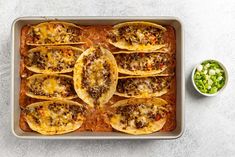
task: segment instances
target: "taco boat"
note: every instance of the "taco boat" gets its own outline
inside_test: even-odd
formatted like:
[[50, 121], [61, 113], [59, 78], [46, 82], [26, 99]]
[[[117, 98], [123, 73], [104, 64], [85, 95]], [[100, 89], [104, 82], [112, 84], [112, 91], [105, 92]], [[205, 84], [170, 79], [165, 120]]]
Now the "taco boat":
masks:
[[78, 59], [75, 65], [74, 72], [74, 86], [78, 96], [91, 107], [103, 106], [111, 98], [115, 91], [117, 83], [118, 74], [117, 69], [117, 65], [114, 57], [111, 52], [101, 47], [92, 47], [83, 52], [82, 54]]
[[153, 52], [149, 53], [137, 52], [135, 53], [120, 53], [114, 54], [114, 56], [117, 62], [118, 68], [118, 72], [121, 73], [131, 75], [151, 75], [160, 73], [166, 69], [170, 62], [170, 55], [166, 53]]
[[26, 121], [31, 129], [39, 133], [46, 135], [64, 134], [65, 133], [71, 132], [79, 128], [82, 124], [85, 119], [85, 116], [86, 108], [80, 104], [76, 102], [65, 100], [62, 100], [58, 101], [46, 101], [34, 103], [27, 106], [23, 111]]
[[168, 104], [165, 100], [158, 98], [145, 99], [141, 99], [131, 98], [132, 99], [127, 99], [116, 102], [113, 106], [110, 107], [114, 108], [114, 112], [110, 119], [110, 123], [113, 128], [118, 131], [130, 134], [136, 135], [145, 134], [149, 134], [158, 131], [163, 127], [166, 122], [167, 118], [166, 119], [166, 114], [168, 110], [166, 106]]
[[166, 30], [166, 28], [160, 25], [154, 23], [148, 22], [134, 21], [136, 22], [127, 22], [115, 25], [111, 33], [109, 42], [116, 47], [121, 48], [119, 49], [136, 50], [141, 50], [139, 51], [147, 50], [145, 51], [157, 50], [163, 48], [167, 46], [164, 41], [163, 37]]
[[39, 46], [42, 45], [62, 45], [71, 44], [69, 45], [76, 44], [80, 44], [84, 43], [80, 41], [81, 31], [81, 27], [78, 26], [72, 23], [62, 22], [56, 21], [58, 22], [46, 22], [38, 24], [39, 25], [31, 26], [26, 40], [26, 44], [29, 45]]
[[116, 89], [115, 95], [121, 96], [124, 97], [145, 98], [148, 98], [160, 96], [167, 93], [169, 91], [170, 83], [171, 85], [172, 76], [134, 76], [130, 77], [121, 77], [118, 79], [118, 83]]
[[36, 74], [27, 78], [26, 87], [26, 95], [33, 98], [49, 100], [58, 99], [72, 99], [77, 97], [76, 93], [73, 86], [73, 79], [72, 77], [68, 75], [64, 75], [54, 74], [55, 75], [49, 74]]
[[47, 46], [45, 47], [41, 46], [29, 50], [26, 57], [25, 58], [25, 64], [27, 69], [36, 73], [51, 73], [49, 74], [56, 73], [63, 73], [72, 72], [76, 61], [82, 52], [82, 50], [78, 48], [70, 46]]

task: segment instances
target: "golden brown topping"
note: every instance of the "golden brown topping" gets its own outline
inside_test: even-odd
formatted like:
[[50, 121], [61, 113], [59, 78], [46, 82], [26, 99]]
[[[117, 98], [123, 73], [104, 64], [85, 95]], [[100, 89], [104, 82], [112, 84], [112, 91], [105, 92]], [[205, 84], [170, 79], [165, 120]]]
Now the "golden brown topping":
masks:
[[163, 35], [163, 31], [160, 29], [153, 27], [149, 26], [147, 27], [135, 26], [125, 25], [127, 26], [120, 27], [118, 30], [118, 36], [114, 34], [113, 33], [110, 37], [113, 43], [114, 42], [121, 40], [124, 40], [131, 45], [138, 44], [142, 44], [146, 45], [148, 44], [152, 45], [159, 44], [163, 44], [164, 42], [162, 37]]
[[[94, 61], [98, 59], [103, 55], [100, 49], [99, 48], [95, 50], [94, 53], [84, 57], [83, 60], [84, 68], [83, 66], [82, 81], [82, 87], [87, 89], [87, 91], [91, 97], [95, 99], [96, 100], [98, 100], [104, 92], [108, 91], [109, 87], [110, 83], [111, 85], [110, 70], [110, 65], [105, 60], [102, 66], [102, 71], [100, 68], [100, 71], [92, 69], [93, 68], [91, 65]], [[90, 78], [91, 75], [95, 75], [95, 83], [91, 83], [92, 80]], [[100, 81], [101, 79], [102, 81], [102, 82]]]
[[141, 53], [123, 53], [117, 54], [116, 53], [115, 58], [119, 67], [123, 69], [126, 69], [132, 71], [140, 70], [143, 71], [148, 71], [157, 70], [161, 69], [168, 64], [169, 64], [169, 55], [165, 53], [153, 53], [155, 52], [149, 53], [143, 53], [139, 52]]
[[25, 63], [28, 68], [33, 71], [38, 72], [47, 72], [45, 73], [52, 72], [57, 73], [64, 72], [68, 72], [72, 71], [72, 67], [73, 68], [76, 61], [82, 52], [81, 50], [69, 46], [65, 46], [59, 47], [61, 46], [55, 46], [57, 47], [51, 46], [53, 47], [41, 47], [33, 49], [31, 49], [25, 59]]
[[127, 95], [130, 96], [135, 96], [143, 94], [149, 94], [151, 95], [162, 90], [162, 89], [167, 88], [170, 84], [172, 78], [170, 77], [160, 77], [157, 76], [153, 77], [143, 77], [129, 78], [119, 79], [118, 82], [117, 87], [116, 89], [118, 93], [122, 93]]
[[28, 79], [27, 86], [27, 90], [29, 94], [29, 96], [35, 96], [36, 98], [38, 97], [46, 99], [47, 97], [48, 99], [55, 98], [71, 98], [76, 97], [76, 93], [73, 86], [73, 81], [72, 77], [68, 77], [65, 75], [47, 75], [41, 74], [43, 75], [37, 75]]
[[119, 106], [116, 110], [116, 114], [121, 115], [121, 119], [120, 121], [124, 126], [123, 130], [124, 129], [129, 126], [133, 127], [133, 126], [138, 129], [141, 128], [143, 128], [149, 125], [149, 122], [154, 121], [156, 121], [166, 116], [165, 111], [163, 106], [159, 107], [158, 107], [155, 105], [144, 104], [140, 104], [136, 103], [138, 104], [130, 104], [123, 106]]
[[59, 44], [80, 43], [81, 28], [73, 24], [62, 22], [45, 22], [47, 23], [42, 23], [38, 25], [32, 27], [31, 34], [32, 40], [28, 40], [28, 44], [44, 44], [48, 45]]
[[24, 112], [28, 119], [33, 121], [38, 125], [42, 127], [46, 127], [45, 126], [49, 127], [57, 126], [55, 127], [67, 126], [70, 122], [70, 124], [74, 124], [77, 121], [83, 120], [80, 118], [83, 117], [85, 114], [86, 110], [83, 106], [79, 105], [71, 104], [60, 102], [44, 102], [39, 105], [35, 106], [30, 106], [25, 108]]

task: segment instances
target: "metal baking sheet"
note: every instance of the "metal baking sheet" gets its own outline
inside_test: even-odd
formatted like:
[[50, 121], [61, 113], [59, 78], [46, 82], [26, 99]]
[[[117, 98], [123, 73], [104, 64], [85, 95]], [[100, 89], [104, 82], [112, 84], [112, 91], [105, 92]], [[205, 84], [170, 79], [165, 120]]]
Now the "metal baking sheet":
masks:
[[[75, 16], [73, 17], [21, 17], [14, 20], [12, 24], [12, 42], [11, 65], [11, 103], [12, 111], [11, 109], [12, 118], [11, 122], [12, 128], [12, 132], [16, 137], [26, 139], [174, 139], [178, 138], [183, 134], [184, 130], [184, 114], [185, 106], [184, 108], [185, 90], [184, 61], [184, 48], [183, 31], [183, 27], [181, 22], [178, 18], [172, 17], [167, 17], [163, 16], [157, 17], [153, 16], [149, 17], [91, 17], [83, 17]], [[37, 133], [31, 132], [25, 132], [20, 129], [19, 124], [20, 109], [19, 104], [20, 77], [19, 73], [20, 67], [20, 37], [21, 29], [24, 25], [29, 24], [33, 24], [41, 22], [50, 21], [53, 20], [60, 20], [65, 21], [72, 22], [83, 25], [96, 25], [98, 24], [113, 25], [121, 22], [138, 20], [143, 21], [147, 21], [170, 25], [174, 27], [176, 32], [176, 63], [177, 61], [176, 70], [177, 89], [176, 112], [176, 129], [170, 132], [157, 132], [152, 134], [146, 135], [140, 135], [136, 136], [117, 132], [74, 132], [62, 135], [48, 136], [41, 135]]]

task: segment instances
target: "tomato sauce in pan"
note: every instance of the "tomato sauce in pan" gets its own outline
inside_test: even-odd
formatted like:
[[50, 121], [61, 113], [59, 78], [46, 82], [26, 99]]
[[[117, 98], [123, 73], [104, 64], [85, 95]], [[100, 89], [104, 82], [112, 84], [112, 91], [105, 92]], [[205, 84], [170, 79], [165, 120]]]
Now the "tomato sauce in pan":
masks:
[[[110, 106], [116, 102], [125, 98], [120, 97], [114, 95], [109, 101], [106, 105], [106, 107], [102, 109], [89, 109], [86, 119], [81, 127], [76, 131], [86, 131], [103, 132], [107, 132], [114, 131], [109, 123]], [[83, 45], [74, 45], [81, 48], [86, 49], [94, 45], [100, 45], [108, 49], [112, 52], [113, 51], [118, 51], [119, 49], [109, 44], [107, 39], [112, 26], [108, 25], [97, 25], [93, 26], [83, 26], [83, 29], [81, 37], [81, 41], [87, 42]], [[26, 78], [34, 74], [34, 73], [26, 69], [24, 62], [24, 58], [27, 54], [27, 50], [34, 47], [26, 45], [27, 34], [29, 30], [29, 26], [27, 25], [22, 28], [21, 33], [20, 52], [21, 56], [20, 69], [21, 82], [20, 83], [20, 90], [19, 105], [22, 110], [28, 105], [35, 102], [44, 101], [42, 100], [36, 99], [28, 97], [25, 93], [26, 82]], [[169, 104], [170, 111], [167, 115], [167, 121], [161, 131], [173, 131], [176, 127], [176, 78], [174, 77], [170, 87], [170, 91], [166, 94], [160, 97], [166, 100]], [[169, 26], [164, 26], [168, 29], [163, 39], [169, 44], [169, 53], [172, 57], [171, 66], [166, 69], [163, 74], [171, 73], [175, 73], [175, 68], [176, 62], [175, 55], [176, 45], [175, 32], [173, 27]], [[21, 112], [19, 122], [20, 128], [24, 131], [29, 132], [33, 131], [29, 127], [25, 119], [23, 112]], [[72, 100], [76, 101], [82, 104], [87, 105], [83, 101], [78, 98]], [[72, 75], [72, 73], [67, 73], [68, 75]]]

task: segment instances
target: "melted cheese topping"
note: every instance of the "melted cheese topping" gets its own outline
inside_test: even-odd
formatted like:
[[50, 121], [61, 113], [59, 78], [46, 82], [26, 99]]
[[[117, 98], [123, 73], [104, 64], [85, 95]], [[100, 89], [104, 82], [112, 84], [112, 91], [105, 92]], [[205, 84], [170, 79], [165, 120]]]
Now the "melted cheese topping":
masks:
[[66, 102], [61, 101], [59, 102], [48, 101], [40, 103], [39, 103], [35, 105], [33, 104], [28, 106], [24, 111], [26, 115], [27, 121], [33, 130], [37, 131], [41, 133], [48, 134], [52, 133], [55, 134], [62, 132], [69, 132], [78, 128], [78, 127], [84, 119], [85, 109], [83, 106], [79, 105], [76, 103], [72, 103], [70, 104]]
[[141, 71], [146, 71], [157, 70], [161, 69], [167, 65], [169, 61], [169, 57], [168, 54], [161, 53], [157, 53], [151, 52], [153, 53], [133, 53], [127, 54], [129, 53], [124, 53], [116, 54], [115, 57], [117, 61], [118, 67], [124, 69], [132, 71], [140, 70]]
[[89, 54], [88, 56], [84, 56], [83, 63], [84, 64], [82, 76], [82, 87], [87, 90], [88, 94], [98, 103], [99, 98], [103, 95], [102, 94], [108, 91], [110, 87], [109, 87], [111, 83], [110, 64], [108, 59], [106, 58], [105, 54], [100, 51], [102, 50], [95, 50], [93, 54]]
[[64, 75], [49, 75], [39, 74], [28, 79], [27, 85], [29, 93], [32, 93], [28, 96], [39, 98], [49, 99], [56, 98], [68, 98], [70, 99], [76, 97], [76, 94], [73, 88], [73, 82], [72, 77]]
[[137, 45], [138, 45], [140, 49], [144, 48], [145, 46], [159, 44], [163, 44], [164, 42], [162, 37], [163, 35], [163, 30], [150, 26], [142, 25], [136, 26], [138, 25], [126, 25], [117, 29], [117, 30], [115, 33], [115, 37], [112, 38], [113, 41], [123, 41], [130, 45], [136, 46]]
[[136, 77], [138, 78], [128, 78], [120, 79], [118, 80], [117, 91], [118, 93], [122, 93], [129, 96], [136, 96], [140, 95], [144, 97], [148, 96], [149, 95], [151, 96], [152, 94], [162, 90], [170, 85], [171, 77], [146, 77], [140, 78]]
[[129, 104], [124, 106], [120, 106], [116, 108], [116, 112], [114, 116], [112, 118], [112, 123], [119, 123], [120, 127], [125, 130], [139, 129], [148, 128], [150, 124], [166, 116], [167, 109], [163, 106], [159, 106], [146, 104], [140, 104], [136, 103], [138, 104]]
[[54, 47], [41, 47], [33, 49], [30, 50], [26, 58], [25, 62], [27, 67], [29, 67], [29, 70], [31, 70], [35, 72], [55, 73], [68, 72], [72, 71], [75, 63], [82, 51], [76, 48], [64, 46], [63, 47], [55, 46], [57, 47], [52, 46]]
[[62, 92], [66, 90], [66, 87], [63, 85], [59, 84], [59, 81], [55, 79], [51, 78], [49, 79], [44, 80], [41, 87], [43, 92], [47, 95], [51, 95], [52, 94], [56, 91], [59, 93], [64, 93]]
[[34, 44], [51, 44], [68, 43], [78, 43], [80, 40], [80, 28], [75, 26], [68, 25], [63, 23], [52, 23], [48, 22], [50, 23], [45, 23], [37, 25], [33, 27], [32, 26], [33, 34]]
[[90, 84], [88, 85], [93, 86], [98, 86], [96, 85], [100, 86], [105, 85], [103, 76], [104, 70], [103, 63], [104, 65], [104, 60], [102, 59], [97, 59], [97, 61], [96, 59], [88, 69], [87, 67], [88, 79], [89, 81], [90, 79]]

